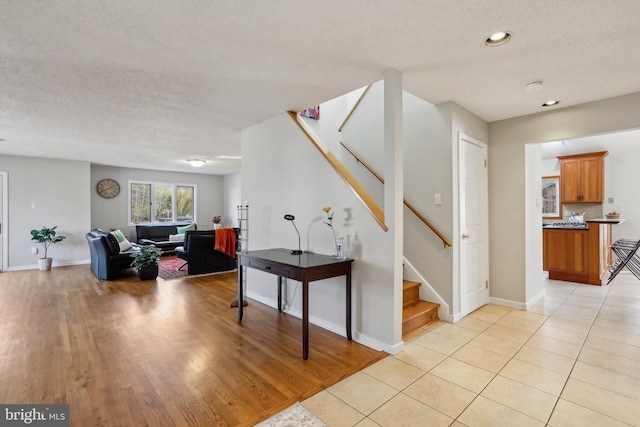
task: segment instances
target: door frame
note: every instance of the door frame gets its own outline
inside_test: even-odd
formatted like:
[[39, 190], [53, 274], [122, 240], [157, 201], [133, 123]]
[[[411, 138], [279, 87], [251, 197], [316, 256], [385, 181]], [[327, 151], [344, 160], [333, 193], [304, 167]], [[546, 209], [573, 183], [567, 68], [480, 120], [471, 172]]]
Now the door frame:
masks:
[[0, 264], [0, 272], [8, 270], [8, 229], [9, 231], [8, 222], [8, 173], [5, 171], [0, 171], [0, 177], [2, 177], [2, 203], [1, 207], [2, 223], [2, 230], [0, 242], [0, 252], [2, 255], [2, 264]]
[[[462, 161], [462, 145], [466, 141], [475, 144], [484, 148], [488, 160], [488, 145], [459, 131], [454, 155], [456, 170], [454, 182], [454, 188], [456, 204], [454, 210], [456, 217], [454, 224], [454, 244], [456, 247], [454, 259], [454, 277], [453, 296], [454, 308], [453, 312], [454, 322], [459, 321], [462, 317], [462, 291], [463, 281], [462, 274], [464, 266], [462, 264], [462, 238], [463, 224], [461, 224], [462, 217], [461, 206], [462, 206], [461, 199], [462, 171], [461, 167]], [[487, 227], [489, 223], [488, 208], [489, 201], [488, 194], [488, 169], [489, 165], [487, 164], [484, 177], [486, 189], [486, 196], [485, 205], [487, 221]], [[488, 281], [490, 277], [490, 272], [489, 268], [490, 264], [489, 256], [486, 256], [486, 267]], [[489, 249], [489, 233], [487, 229], [486, 244], [487, 252]], [[487, 295], [487, 302], [490, 302], [490, 293], [488, 290]]]

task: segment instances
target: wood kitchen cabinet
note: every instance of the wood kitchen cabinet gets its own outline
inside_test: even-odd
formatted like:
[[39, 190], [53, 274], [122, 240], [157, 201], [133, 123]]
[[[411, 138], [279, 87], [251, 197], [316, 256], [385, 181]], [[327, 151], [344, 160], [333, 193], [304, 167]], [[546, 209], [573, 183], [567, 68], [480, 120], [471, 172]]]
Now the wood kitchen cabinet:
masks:
[[569, 229], [543, 229], [543, 269], [549, 272], [549, 279], [569, 281], [597, 285], [602, 285], [612, 261], [611, 250], [611, 223], [604, 223], [590, 222], [587, 230]]
[[570, 280], [566, 276], [574, 275], [577, 277], [588, 273], [588, 230], [556, 229], [545, 229], [543, 232], [543, 269], [546, 271], [562, 273], [565, 277], [563, 280]]
[[609, 153], [605, 152], [599, 152], [562, 156], [557, 157], [560, 161], [560, 179], [561, 203], [602, 203], [604, 198], [604, 157]]

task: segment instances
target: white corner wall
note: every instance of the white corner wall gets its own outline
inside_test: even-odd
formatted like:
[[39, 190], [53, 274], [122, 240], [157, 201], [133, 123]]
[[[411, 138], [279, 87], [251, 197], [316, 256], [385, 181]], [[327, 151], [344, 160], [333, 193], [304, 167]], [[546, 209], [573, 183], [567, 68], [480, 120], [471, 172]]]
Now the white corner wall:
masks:
[[[242, 199], [247, 201], [250, 207], [249, 234], [248, 249], [252, 250], [270, 248], [297, 248], [298, 238], [290, 222], [283, 219], [284, 214], [293, 214], [301, 236], [303, 250], [329, 254], [333, 246], [333, 237], [330, 229], [322, 222], [327, 218], [321, 208], [328, 206], [333, 207], [335, 231], [343, 233], [349, 244], [350, 256], [356, 259], [353, 268], [353, 325], [354, 339], [370, 347], [393, 353], [403, 344], [394, 340], [393, 300], [394, 296], [392, 235], [383, 231], [351, 190], [285, 113], [242, 131]], [[345, 336], [345, 302], [344, 277], [310, 283], [310, 310], [311, 322]], [[276, 276], [248, 268], [247, 275], [247, 297], [276, 307]], [[287, 311], [295, 315], [301, 314], [299, 282], [288, 281], [286, 288]], [[245, 312], [245, 316], [251, 316], [251, 305]]]
[[223, 217], [228, 219], [224, 225], [232, 227], [239, 227], [237, 219], [238, 211], [237, 209], [239, 205], [243, 205], [245, 201], [241, 197], [241, 173], [236, 173], [234, 174], [225, 175], [223, 179], [223, 199], [224, 203], [223, 213]]
[[526, 274], [525, 303], [528, 308], [543, 297], [543, 285], [542, 254], [542, 231], [541, 166], [541, 149], [540, 144], [526, 144], [525, 149], [525, 180], [526, 184], [525, 213], [526, 226], [525, 230], [526, 252], [526, 263], [525, 268]]
[[[85, 162], [15, 156], [0, 155], [0, 170], [7, 172], [8, 188], [8, 208], [9, 223], [4, 232], [8, 234], [8, 261], [7, 270], [17, 270], [38, 268], [36, 260], [44, 254], [41, 246], [30, 240], [30, 230], [46, 226], [58, 225], [57, 233], [66, 236], [66, 240], [51, 246], [47, 255], [53, 258], [53, 266], [78, 264], [89, 262], [89, 252], [85, 236], [91, 225], [91, 209], [89, 189], [90, 175], [90, 164]], [[32, 247], [38, 247], [40, 253], [36, 255], [31, 253]]]

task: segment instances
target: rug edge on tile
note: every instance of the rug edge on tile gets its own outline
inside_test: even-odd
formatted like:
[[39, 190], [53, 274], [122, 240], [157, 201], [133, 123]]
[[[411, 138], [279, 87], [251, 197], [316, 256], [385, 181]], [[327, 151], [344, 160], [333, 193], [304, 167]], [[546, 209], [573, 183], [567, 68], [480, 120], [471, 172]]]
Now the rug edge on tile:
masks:
[[255, 425], [255, 427], [286, 427], [290, 426], [303, 427], [328, 427], [327, 425], [302, 406], [300, 402], [296, 402], [295, 404], [278, 413], [266, 420]]

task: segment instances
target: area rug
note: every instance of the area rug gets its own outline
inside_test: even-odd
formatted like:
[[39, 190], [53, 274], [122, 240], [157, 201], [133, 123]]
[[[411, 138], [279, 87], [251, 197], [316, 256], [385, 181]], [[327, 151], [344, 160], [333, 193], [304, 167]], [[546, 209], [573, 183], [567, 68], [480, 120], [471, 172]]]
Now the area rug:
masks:
[[182, 271], [177, 269], [183, 265], [185, 261], [181, 259], [176, 256], [168, 256], [166, 257], [161, 257], [158, 262], [159, 268], [159, 276], [166, 280], [170, 280], [188, 276], [187, 275], [187, 266], [184, 267]]
[[329, 427], [308, 411], [298, 402], [293, 405], [268, 419], [255, 425], [257, 427]]
[[172, 280], [187, 277], [208, 276], [228, 273], [237, 271], [237, 269], [230, 270], [196, 275], [188, 275], [188, 267], [184, 266], [183, 270], [177, 270], [186, 262], [176, 256], [167, 256], [165, 257], [161, 257], [158, 262], [159, 268], [158, 276], [166, 280]]

